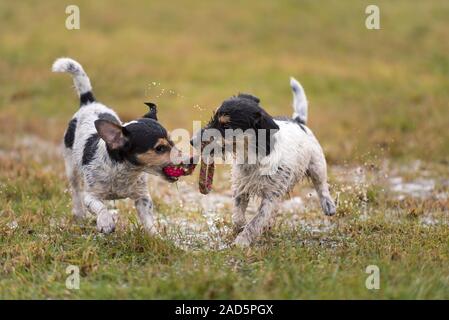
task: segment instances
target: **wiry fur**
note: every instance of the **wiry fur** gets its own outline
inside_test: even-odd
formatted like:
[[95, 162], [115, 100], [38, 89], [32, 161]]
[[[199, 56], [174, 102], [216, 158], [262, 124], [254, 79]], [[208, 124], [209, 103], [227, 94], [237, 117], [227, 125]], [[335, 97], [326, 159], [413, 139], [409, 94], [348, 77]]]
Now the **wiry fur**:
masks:
[[[162, 170], [164, 166], [171, 165], [168, 154], [172, 148], [176, 151], [165, 130], [156, 120], [156, 106], [152, 104], [151, 114], [147, 117], [133, 121], [123, 125], [118, 116], [113, 110], [95, 100], [91, 92], [92, 88], [88, 77], [79, 63], [69, 58], [62, 58], [55, 61], [52, 70], [56, 72], [67, 72], [72, 75], [76, 89], [81, 101], [81, 107], [74, 115], [65, 134], [64, 145], [64, 155], [66, 166], [66, 172], [71, 186], [74, 216], [81, 218], [85, 216], [86, 209], [97, 216], [97, 227], [99, 231], [106, 233], [112, 232], [116, 226], [112, 215], [104, 204], [104, 200], [128, 198], [133, 199], [141, 222], [145, 229], [151, 233], [155, 232], [152, 212], [153, 208], [147, 185], [147, 173], [155, 174], [163, 176], [170, 181], [174, 181], [169, 177], [164, 176]], [[164, 139], [167, 144], [167, 151], [152, 154], [153, 161], [157, 160], [157, 164], [153, 163], [143, 163], [138, 160], [140, 155], [150, 152], [155, 152], [152, 145], [147, 144]], [[115, 135], [102, 134], [101, 129], [105, 126], [110, 130], [116, 130]], [[116, 139], [108, 144], [106, 140], [109, 136]], [[83, 96], [87, 96], [93, 99], [87, 99], [83, 104]]]
[[[327, 215], [333, 215], [336, 211], [335, 205], [330, 195], [327, 180], [326, 160], [322, 148], [310, 129], [305, 126], [307, 119], [307, 102], [304, 91], [298, 81], [292, 78], [291, 83], [294, 93], [294, 109], [293, 118], [284, 118], [284, 120], [274, 120], [279, 130], [273, 135], [274, 143], [270, 153], [253, 164], [242, 164], [234, 163], [232, 169], [232, 184], [234, 200], [234, 207], [232, 219], [235, 229], [240, 232], [235, 241], [235, 245], [248, 246], [273, 222], [279, 201], [294, 187], [297, 182], [306, 176], [310, 177], [318, 194], [323, 212]], [[247, 224], [245, 214], [249, 199], [253, 197], [260, 198], [261, 202], [257, 215]], [[230, 112], [229, 106], [225, 113], [230, 115], [229, 123], [240, 122], [232, 119], [232, 115], [241, 113]], [[213, 120], [206, 128], [216, 128], [218, 122]], [[216, 111], [216, 116], [223, 116], [221, 107]], [[234, 106], [242, 109], [242, 104]]]
[[[311, 178], [319, 197], [323, 211], [327, 215], [333, 215], [335, 211], [335, 206], [329, 192], [327, 181], [326, 163], [322, 149], [310, 129], [306, 128], [306, 132], [301, 129], [299, 125], [291, 121], [282, 121], [276, 120], [280, 130], [274, 134], [275, 143], [272, 152], [255, 165], [241, 164], [234, 164], [232, 170], [232, 182], [235, 204], [233, 219], [236, 229], [244, 228], [235, 241], [236, 244], [244, 246], [249, 245], [274, 219], [278, 202], [303, 178], [307, 176]], [[243, 206], [247, 206], [247, 200], [251, 197], [257, 197], [261, 199], [261, 203], [258, 214], [246, 225]]]

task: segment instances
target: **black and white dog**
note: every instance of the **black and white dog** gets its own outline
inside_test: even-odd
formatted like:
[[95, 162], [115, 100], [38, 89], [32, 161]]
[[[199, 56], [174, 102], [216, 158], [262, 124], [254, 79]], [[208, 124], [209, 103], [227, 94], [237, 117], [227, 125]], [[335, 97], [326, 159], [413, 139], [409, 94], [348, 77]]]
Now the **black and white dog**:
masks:
[[[293, 104], [294, 112], [292, 118], [272, 118], [260, 105], [260, 100], [256, 97], [246, 94], [240, 94], [225, 101], [215, 112], [209, 124], [190, 142], [194, 145], [199, 146], [198, 140], [202, 135], [203, 143], [203, 153], [205, 142], [209, 147], [213, 144], [217, 144], [219, 149], [231, 151], [235, 155], [236, 141], [243, 136], [237, 134], [234, 140], [227, 139], [224, 132], [229, 129], [233, 131], [245, 132], [250, 129], [256, 132], [267, 131], [262, 140], [258, 135], [255, 142], [256, 151], [262, 147], [264, 153], [262, 157], [258, 156], [253, 164], [246, 162], [239, 162], [234, 159], [232, 170], [232, 179], [234, 206], [232, 218], [235, 229], [240, 232], [235, 241], [236, 245], [244, 247], [250, 245], [274, 220], [277, 204], [295, 185], [302, 177], [310, 177], [318, 194], [323, 212], [327, 215], [334, 215], [336, 211], [334, 202], [330, 195], [327, 180], [327, 167], [325, 158], [322, 148], [312, 132], [306, 125], [308, 104], [303, 88], [295, 79], [291, 78], [291, 84], [294, 99]], [[245, 213], [250, 197], [257, 197], [261, 199], [260, 206], [256, 215], [250, 222], [246, 224]], [[211, 129], [220, 133], [219, 138], [210, 140], [203, 135]], [[215, 150], [214, 146], [208, 150]]]
[[168, 175], [164, 169], [174, 166], [171, 159], [173, 154], [183, 157], [170, 139], [166, 130], [157, 120], [156, 105], [149, 103], [150, 111], [142, 118], [123, 124], [113, 110], [96, 101], [92, 93], [92, 88], [88, 77], [79, 63], [69, 58], [60, 58], [55, 61], [52, 67], [53, 72], [69, 72], [73, 78], [76, 90], [80, 98], [80, 108], [74, 115], [68, 125], [64, 138], [64, 155], [67, 174], [71, 187], [73, 206], [73, 212], [76, 217], [84, 217], [86, 208], [97, 217], [97, 228], [100, 232], [109, 233], [115, 230], [115, 219], [104, 204], [104, 200], [109, 200], [127, 198], [133, 199], [140, 221], [145, 229], [152, 234], [156, 232], [153, 215], [153, 206], [147, 185], [147, 173], [161, 176], [171, 183], [178, 179]]

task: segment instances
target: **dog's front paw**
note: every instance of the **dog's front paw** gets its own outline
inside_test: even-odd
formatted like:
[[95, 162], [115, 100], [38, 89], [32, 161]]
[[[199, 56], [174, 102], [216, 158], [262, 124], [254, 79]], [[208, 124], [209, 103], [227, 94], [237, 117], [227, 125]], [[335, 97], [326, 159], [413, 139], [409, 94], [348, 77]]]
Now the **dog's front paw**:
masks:
[[232, 226], [232, 233], [234, 236], [240, 234], [244, 229], [244, 225], [234, 224]]
[[233, 245], [240, 248], [246, 248], [250, 246], [251, 242], [246, 236], [241, 233], [242, 234], [239, 234], [235, 240], [234, 239]]
[[75, 219], [80, 221], [86, 218], [86, 214], [84, 210], [82, 209], [74, 209], [76, 208], [72, 209], [73, 217], [74, 215]]
[[336, 212], [336, 207], [332, 199], [326, 198], [321, 201], [321, 204], [324, 214], [328, 216], [333, 216]]
[[107, 234], [111, 233], [115, 231], [115, 223], [114, 219], [112, 215], [108, 213], [101, 213], [97, 218], [97, 230], [100, 232]]
[[155, 224], [151, 218], [151, 221], [145, 221], [143, 226], [148, 235], [152, 236], [156, 236], [158, 235], [158, 231]]
[[86, 216], [86, 212], [83, 206], [81, 205], [74, 205], [72, 209], [72, 212], [74, 216], [77, 220], [83, 220]]
[[243, 231], [244, 228], [246, 224], [246, 220], [244, 219], [242, 220], [233, 220], [232, 225], [232, 230], [235, 235], [236, 235]]

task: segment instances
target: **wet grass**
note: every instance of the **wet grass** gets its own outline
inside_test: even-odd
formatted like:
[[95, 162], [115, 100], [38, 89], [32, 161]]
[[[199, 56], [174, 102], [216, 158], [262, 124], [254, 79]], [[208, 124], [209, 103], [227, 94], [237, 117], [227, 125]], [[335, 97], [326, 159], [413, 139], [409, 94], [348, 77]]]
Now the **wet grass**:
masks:
[[[300, 206], [280, 214], [275, 228], [264, 235], [252, 249], [242, 250], [230, 247], [234, 235], [230, 230], [228, 198], [223, 196], [224, 206], [213, 205], [207, 208], [213, 213], [194, 207], [203, 198], [195, 192], [194, 177], [182, 184], [168, 186], [155, 179], [152, 187], [161, 234], [160, 238], [149, 237], [139, 228], [132, 205], [127, 202], [119, 202], [117, 206], [120, 212], [118, 228], [114, 234], [106, 236], [97, 233], [93, 217], [77, 223], [70, 215], [70, 200], [66, 188], [60, 156], [48, 157], [48, 150], [30, 149], [20, 150], [21, 142], [15, 141], [3, 150], [8, 156], [18, 152], [22, 159], [35, 159], [30, 161], [18, 160], [11, 162], [2, 157], [0, 163], [4, 178], [0, 190], [2, 209], [0, 219], [0, 298], [205, 298], [228, 299], [251, 298], [301, 299], [320, 298], [400, 298], [407, 299], [448, 298], [449, 274], [447, 267], [449, 256], [449, 222], [447, 214], [449, 200], [435, 198], [436, 193], [449, 191], [447, 180], [436, 180], [432, 195], [424, 199], [406, 196], [399, 202], [384, 178], [386, 169], [358, 168], [344, 168], [348, 175], [340, 177], [341, 168], [330, 168], [335, 174], [331, 179], [334, 194], [338, 194], [338, 216], [329, 218], [322, 215], [315, 197], [309, 197], [310, 185], [306, 183], [295, 190], [291, 196], [303, 199], [307, 208]], [[81, 275], [80, 290], [70, 290], [65, 287], [66, 269], [70, 265], [78, 266]], [[380, 268], [380, 290], [369, 290], [364, 286], [368, 275], [365, 271], [370, 264]], [[423, 165], [429, 172], [437, 172], [442, 169]], [[359, 173], [355, 178], [350, 178], [350, 173]], [[228, 183], [220, 177], [218, 184]]]
[[[322, 298], [364, 298], [449, 299], [448, 157], [449, 43], [449, 3], [435, 0], [411, 4], [407, 1], [377, 1], [381, 9], [381, 31], [369, 31], [364, 28], [364, 9], [368, 1], [285, 1], [209, 2], [197, 1], [135, 2], [77, 1], [81, 10], [81, 31], [65, 30], [65, 4], [55, 0], [37, 4], [31, 1], [0, 2], [0, 242], [0, 298], [278, 298], [297, 299]], [[147, 237], [138, 226], [133, 209], [128, 202], [117, 203], [121, 215], [116, 233], [105, 237], [96, 233], [94, 220], [73, 221], [64, 170], [58, 147], [66, 125], [78, 105], [68, 77], [48, 72], [54, 58], [67, 55], [79, 60], [90, 75], [97, 98], [115, 108], [125, 121], [146, 113], [142, 101], [157, 102], [161, 120], [168, 129], [191, 127], [191, 120], [206, 120], [223, 99], [242, 90], [259, 96], [267, 110], [274, 114], [291, 114], [288, 76], [293, 75], [303, 83], [310, 102], [310, 125], [322, 143], [329, 161], [332, 192], [339, 202], [338, 216], [330, 218], [322, 216], [307, 183], [298, 187], [291, 196], [301, 198], [307, 207], [282, 214], [275, 228], [248, 251], [228, 247], [234, 237], [229, 230], [229, 205], [222, 206], [213, 216], [194, 206], [199, 198], [184, 197], [189, 191], [180, 184], [169, 186], [154, 180], [152, 190], [161, 226], [161, 238]], [[428, 195], [392, 192], [390, 178], [401, 177], [401, 183], [419, 184], [423, 178], [435, 182]], [[367, 290], [365, 267], [376, 264], [380, 270], [381, 290]], [[68, 290], [65, 285], [68, 265], [79, 266], [81, 274], [80, 290]], [[215, 193], [224, 197], [229, 189], [227, 169], [219, 169]], [[194, 177], [187, 179], [188, 185], [196, 183]]]

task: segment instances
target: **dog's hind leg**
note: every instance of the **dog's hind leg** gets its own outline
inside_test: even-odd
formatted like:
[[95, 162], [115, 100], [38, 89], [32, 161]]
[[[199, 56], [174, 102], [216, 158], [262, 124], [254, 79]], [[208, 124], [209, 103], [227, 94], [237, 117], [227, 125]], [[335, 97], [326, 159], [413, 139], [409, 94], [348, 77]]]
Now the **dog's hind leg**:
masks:
[[249, 195], [245, 193], [241, 194], [235, 195], [234, 200], [234, 205], [232, 217], [233, 228], [235, 232], [241, 232], [246, 223], [245, 212], [247, 208], [249, 201]]
[[246, 225], [244, 229], [237, 237], [234, 242], [234, 244], [240, 247], [246, 247], [250, 245], [255, 239], [261, 235], [264, 230], [270, 226], [270, 222], [276, 212], [278, 200], [271, 198], [263, 198], [259, 207], [257, 215]]
[[71, 150], [67, 149], [64, 153], [66, 170], [66, 173], [69, 181], [72, 198], [72, 211], [75, 217], [80, 219], [85, 217], [85, 210], [83, 202], [83, 197], [81, 177], [77, 169], [73, 165], [71, 155]]
[[336, 207], [334, 202], [330, 194], [329, 190], [329, 186], [327, 182], [327, 168], [325, 159], [322, 152], [314, 155], [311, 160], [310, 164], [307, 171], [314, 185], [316, 191], [319, 197], [321, 206], [323, 211], [325, 215], [331, 216], [336, 213]]
[[75, 217], [80, 219], [85, 218], [86, 214], [83, 202], [83, 195], [81, 183], [80, 178], [77, 172], [73, 172], [73, 173], [69, 178], [71, 188], [73, 207], [72, 211]]
[[140, 221], [146, 231], [151, 235], [156, 234], [156, 229], [153, 216], [153, 203], [150, 196], [147, 192], [146, 194], [135, 199], [135, 205], [138, 215]]
[[106, 233], [112, 233], [115, 229], [115, 222], [111, 213], [107, 209], [106, 205], [100, 200], [91, 193], [85, 193], [84, 199], [84, 203], [87, 209], [93, 214], [97, 216], [97, 228], [99, 232]]

